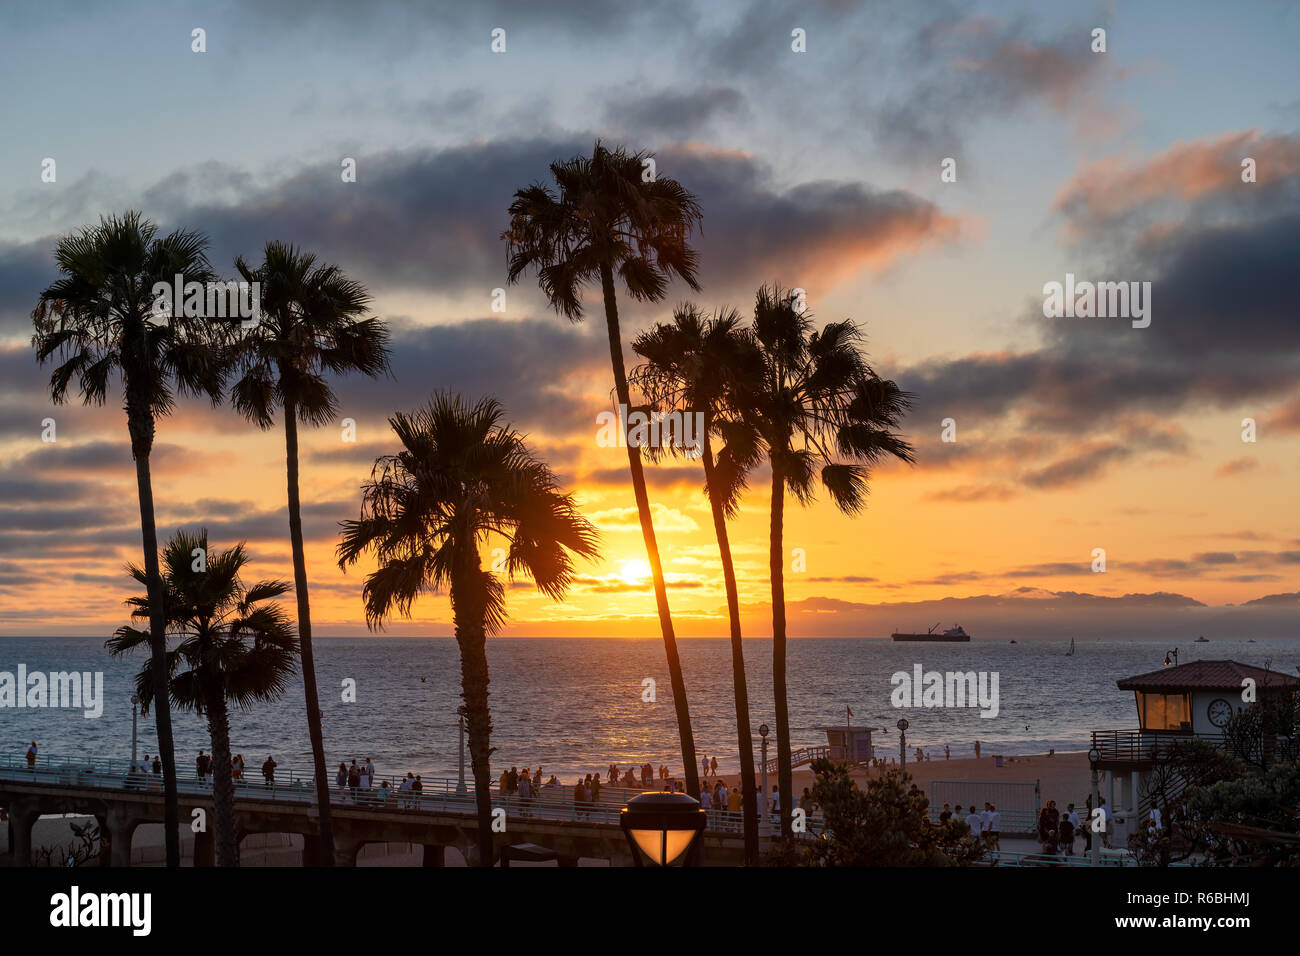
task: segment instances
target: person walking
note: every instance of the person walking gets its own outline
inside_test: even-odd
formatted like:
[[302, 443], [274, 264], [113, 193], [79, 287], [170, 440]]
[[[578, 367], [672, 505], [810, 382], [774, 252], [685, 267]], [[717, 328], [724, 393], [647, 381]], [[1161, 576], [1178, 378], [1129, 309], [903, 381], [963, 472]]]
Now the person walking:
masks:
[[262, 771], [264, 778], [264, 787], [271, 788], [274, 784], [274, 775], [275, 769], [278, 764], [274, 761], [272, 756], [268, 755], [267, 759], [262, 766]]
[[34, 771], [37, 757], [38, 745], [36, 741], [32, 740], [30, 745], [26, 753], [26, 763], [29, 771]]
[[987, 803], [987, 814], [986, 845], [991, 850], [1000, 850], [1000, 814], [992, 803]]
[[707, 756], [703, 756], [701, 760], [702, 774], [703, 777], [707, 778], [709, 774], [709, 759]]
[[1074, 854], [1075, 827], [1071, 820], [1071, 815], [1067, 813], [1060, 818], [1058, 829], [1058, 844], [1063, 855], [1069, 856]]
[[532, 784], [531, 775], [525, 771], [519, 778], [519, 788], [520, 810], [522, 816], [529, 816], [532, 802]]
[[713, 777], [716, 777], [718, 772], [718, 763], [715, 754], [710, 760], [710, 765]]

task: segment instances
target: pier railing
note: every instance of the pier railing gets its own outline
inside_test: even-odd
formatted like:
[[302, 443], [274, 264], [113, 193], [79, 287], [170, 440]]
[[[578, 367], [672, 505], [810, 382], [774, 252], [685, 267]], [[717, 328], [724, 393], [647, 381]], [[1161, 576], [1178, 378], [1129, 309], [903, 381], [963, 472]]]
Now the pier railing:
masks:
[[[30, 769], [23, 756], [0, 755], [0, 780], [33, 782], [60, 787], [106, 789], [162, 795], [162, 775], [133, 771], [129, 760], [98, 760], [62, 755], [41, 754]], [[466, 779], [463, 792], [458, 778], [422, 776], [420, 791], [398, 790], [403, 777], [376, 777], [379, 783], [368, 788], [330, 786], [330, 807], [394, 812], [474, 814], [477, 809], [473, 778]], [[503, 793], [494, 785], [491, 796], [493, 808], [505, 808], [508, 817], [549, 821], [617, 825], [627, 799], [646, 790], [602, 787], [598, 800], [576, 803], [573, 786], [542, 787], [526, 798], [516, 793]], [[259, 768], [246, 767], [242, 778], [234, 780], [236, 800], [264, 800], [312, 805], [317, 802], [313, 773], [277, 765], [273, 780], [265, 781]], [[712, 809], [707, 811], [708, 832], [734, 834], [743, 833], [743, 813]], [[211, 796], [213, 786], [211, 775], [201, 780], [195, 771], [177, 770], [177, 785], [182, 799], [196, 795]], [[821, 813], [810, 814], [807, 822], [809, 834], [820, 834], [822, 827]], [[767, 833], [777, 830], [773, 813]]]

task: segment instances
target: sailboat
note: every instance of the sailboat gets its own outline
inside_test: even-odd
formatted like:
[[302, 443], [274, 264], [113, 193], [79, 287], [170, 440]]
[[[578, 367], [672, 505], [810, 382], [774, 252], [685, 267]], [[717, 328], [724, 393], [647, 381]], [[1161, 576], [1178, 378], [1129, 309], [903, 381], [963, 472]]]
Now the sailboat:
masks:
[[1069, 649], [1064, 656], [1073, 656], [1075, 653], [1075, 641], [1072, 637]]

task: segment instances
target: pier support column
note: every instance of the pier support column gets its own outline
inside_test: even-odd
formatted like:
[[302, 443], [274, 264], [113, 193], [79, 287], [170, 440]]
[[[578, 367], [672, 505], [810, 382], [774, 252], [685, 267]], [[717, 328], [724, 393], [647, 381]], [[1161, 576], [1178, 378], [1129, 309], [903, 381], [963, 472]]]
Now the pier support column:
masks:
[[357, 856], [363, 844], [360, 840], [335, 837], [335, 866], [353, 867], [357, 866]]
[[212, 830], [205, 830], [193, 834], [194, 839], [193, 846], [193, 867], [211, 868], [215, 866], [215, 836]]
[[8, 807], [9, 825], [10, 852], [13, 866], [31, 866], [32, 830], [40, 815], [39, 806], [35, 803], [14, 798]]
[[423, 857], [422, 866], [427, 867], [435, 867], [440, 868], [445, 867], [445, 846], [424, 844], [423, 847]]
[[131, 858], [133, 834], [140, 821], [134, 817], [123, 807], [114, 806], [109, 808], [106, 816], [107, 830], [110, 842], [110, 865], [114, 867], [130, 867]]
[[301, 836], [303, 837], [302, 865], [306, 867], [320, 866], [320, 838], [318, 834], [306, 833]]

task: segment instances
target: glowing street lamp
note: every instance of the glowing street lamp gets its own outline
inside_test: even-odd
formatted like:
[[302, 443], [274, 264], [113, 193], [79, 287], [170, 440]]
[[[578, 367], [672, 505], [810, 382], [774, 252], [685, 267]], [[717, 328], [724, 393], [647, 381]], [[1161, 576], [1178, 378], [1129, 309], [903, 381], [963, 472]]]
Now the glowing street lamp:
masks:
[[698, 837], [706, 825], [706, 815], [695, 798], [683, 793], [647, 792], [631, 798], [620, 814], [620, 824], [631, 848], [636, 866], [644, 866], [643, 856], [656, 866], [670, 866], [680, 858], [683, 866], [698, 865], [701, 842]]

